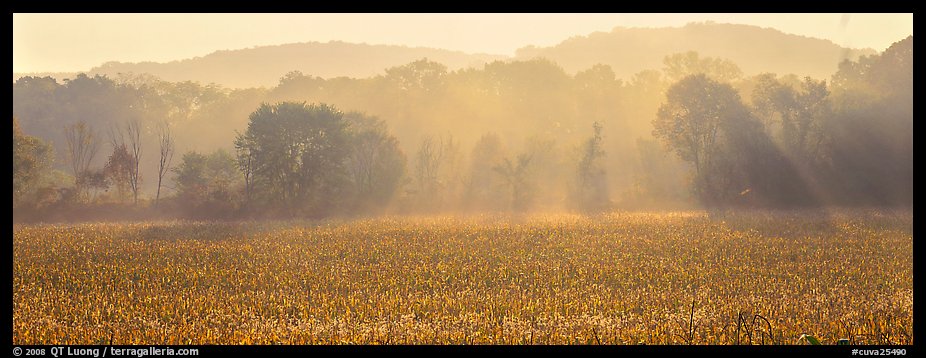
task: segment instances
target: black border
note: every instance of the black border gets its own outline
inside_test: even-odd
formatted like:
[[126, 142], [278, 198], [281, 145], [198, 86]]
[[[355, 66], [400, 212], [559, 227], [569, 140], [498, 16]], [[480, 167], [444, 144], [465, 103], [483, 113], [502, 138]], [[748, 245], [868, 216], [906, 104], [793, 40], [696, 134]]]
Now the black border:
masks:
[[[610, 2], [593, 5], [574, 2], [561, 2], [549, 4], [531, 2], [529, 7], [512, 3], [502, 4], [491, 4], [468, 2], [417, 4], [383, 1], [360, 5], [350, 2], [271, 2], [251, 3], [226, 1], [219, 5], [164, 0], [155, 2], [90, 3], [74, 1], [56, 3], [46, 1], [20, 2], [9, 5], [11, 14], [19, 12], [155, 12], [220, 13], [325, 12], [408, 12], [412, 13], [439, 12], [517, 13], [524, 12], [688, 12], [692, 13], [715, 12], [767, 12], [771, 13], [806, 12], [900, 12], [917, 14], [912, 3], [838, 3], [838, 7], [823, 3], [801, 2], [765, 2], [745, 1], [734, 4], [705, 3], [691, 1], [679, 3], [643, 2]], [[646, 355], [698, 355], [713, 356], [717, 354], [739, 356], [768, 355], [772, 356], [793, 355], [825, 355], [852, 357], [852, 349], [906, 349], [906, 356], [915, 357], [922, 353], [915, 345], [901, 346], [670, 346], [644, 345], [612, 346], [319, 346], [241, 346], [234, 345], [212, 346], [169, 346], [153, 345], [157, 347], [197, 348], [201, 357], [233, 354], [287, 356], [291, 355], [352, 353], [357, 354], [401, 353], [430, 354], [449, 352], [469, 354], [532, 354], [549, 353], [561, 355], [576, 354], [595, 356], [625, 353], [631, 356]], [[12, 307], [13, 251], [10, 245], [8, 271], [7, 299], [10, 309], [6, 327], [12, 349]], [[922, 244], [918, 244], [914, 234], [913, 251], [914, 288], [915, 296], [919, 296], [923, 282], [921, 267], [917, 260]], [[922, 334], [922, 312], [914, 301], [914, 337]], [[15, 346], [22, 348], [49, 348], [52, 346]], [[106, 346], [79, 346], [87, 348], [99, 348], [103, 350]], [[919, 223], [914, 219], [914, 233]], [[124, 348], [145, 346], [114, 346]]]
[[[22, 345], [17, 347], [24, 349], [45, 349], [45, 357], [51, 356], [49, 350], [53, 347], [69, 347], [73, 349], [99, 349], [101, 358], [105, 348], [142, 348], [153, 347], [159, 349], [198, 349], [198, 357], [207, 357], [219, 354], [235, 354], [285, 356], [297, 354], [303, 355], [308, 353], [321, 354], [349, 353], [360, 354], [386, 353], [403, 354], [413, 353], [430, 354], [448, 352], [471, 353], [576, 354], [596, 355], [618, 353], [626, 353], [634, 355], [649, 355], [660, 354], [712, 356], [717, 353], [742, 355], [769, 354], [777, 355], [808, 354], [834, 354], [852, 357], [852, 350], [906, 350], [906, 357], [916, 357], [914, 346], [907, 345], [887, 346], [864, 345], [852, 346], [837, 346], [833, 345], [817, 346], [792, 345], [770, 346], [745, 345], [731, 346], [709, 345], [631, 345], [624, 346], [602, 345], [527, 345], [523, 346], [503, 345], [317, 345], [306, 346], [292, 345], [113, 345]], [[172, 357], [165, 355], [151, 355], [146, 357]], [[119, 357], [108, 353], [107, 357]], [[58, 355], [63, 358], [70, 357], [66, 355]]]

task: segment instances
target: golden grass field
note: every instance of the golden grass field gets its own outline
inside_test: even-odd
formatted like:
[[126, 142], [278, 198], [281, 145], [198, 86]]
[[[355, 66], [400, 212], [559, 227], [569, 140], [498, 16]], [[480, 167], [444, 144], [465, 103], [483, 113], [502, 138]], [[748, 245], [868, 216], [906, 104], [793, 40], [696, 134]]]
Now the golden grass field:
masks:
[[913, 344], [912, 212], [849, 211], [761, 212], [710, 217], [704, 213], [620, 213], [593, 216], [557, 215], [438, 217], [390, 217], [350, 221], [209, 223], [171, 222], [13, 226], [13, 344], [28, 344], [502, 344], [795, 344], [803, 333], [814, 335], [827, 345], [845, 337], [853, 344]]

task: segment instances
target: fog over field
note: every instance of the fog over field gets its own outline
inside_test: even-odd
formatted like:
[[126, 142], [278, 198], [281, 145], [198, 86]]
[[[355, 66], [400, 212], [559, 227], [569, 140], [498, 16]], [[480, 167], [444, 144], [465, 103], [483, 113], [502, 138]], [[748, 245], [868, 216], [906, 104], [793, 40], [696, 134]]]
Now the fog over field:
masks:
[[[912, 14], [14, 14], [13, 97], [14, 344], [638, 344], [912, 344], [913, 70]], [[113, 285], [131, 288], [126, 292], [98, 290]]]

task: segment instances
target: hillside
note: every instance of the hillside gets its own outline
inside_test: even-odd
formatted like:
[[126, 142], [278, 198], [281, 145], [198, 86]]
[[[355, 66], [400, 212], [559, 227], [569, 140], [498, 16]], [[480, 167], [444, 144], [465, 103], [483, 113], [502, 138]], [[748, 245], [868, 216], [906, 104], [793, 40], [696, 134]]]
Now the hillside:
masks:
[[[218, 51], [204, 56], [162, 63], [152, 62], [129, 63], [109, 62], [93, 68], [87, 73], [106, 75], [114, 79], [120, 73], [149, 73], [168, 81], [197, 81], [203, 83], [214, 83], [233, 88], [275, 86], [283, 75], [296, 69], [308, 75], [329, 78], [342, 76], [364, 78], [383, 73], [386, 68], [402, 65], [423, 58], [442, 63], [452, 70], [468, 67], [478, 67], [496, 60], [525, 60], [542, 56], [557, 63], [571, 74], [599, 63], [609, 64], [619, 78], [628, 79], [641, 70], [661, 69], [664, 56], [687, 51], [697, 51], [703, 56], [724, 58], [734, 61], [747, 76], [763, 72], [788, 73], [827, 79], [836, 71], [840, 61], [876, 53], [870, 49], [863, 50], [843, 48], [827, 40], [787, 34], [774, 29], [745, 25], [706, 23], [693, 23], [679, 28], [632, 28], [616, 27], [610, 33], [600, 32], [570, 38], [552, 47], [527, 46], [517, 50], [515, 57], [468, 53], [433, 48], [359, 44], [334, 41], [325, 43], [311, 42]], [[73, 77], [71, 73], [54, 74], [59, 79]], [[14, 73], [13, 81], [23, 75]]]
[[357, 44], [333, 41], [326, 43], [311, 42], [257, 47], [246, 49], [218, 51], [205, 56], [165, 63], [146, 62], [138, 63], [109, 62], [89, 71], [94, 74], [104, 74], [112, 77], [119, 73], [150, 73], [168, 81], [180, 81], [191, 80], [203, 83], [215, 83], [230, 87], [244, 87], [275, 86], [283, 75], [291, 71], [297, 70], [309, 75], [330, 78], [342, 76], [362, 78], [384, 73], [384, 69], [408, 63], [425, 57], [444, 64], [453, 69], [481, 65], [504, 57], [484, 54], [467, 54], [462, 52], [420, 47], [413, 48], [401, 46]]
[[573, 37], [554, 46], [541, 48], [530, 46], [519, 49], [516, 54], [516, 59], [528, 59], [536, 57], [544, 57], [559, 63], [568, 73], [586, 69], [598, 63], [611, 65], [618, 78], [630, 78], [633, 74], [645, 69], [662, 69], [662, 59], [667, 55], [695, 50], [703, 56], [725, 58], [733, 61], [748, 75], [769, 72], [781, 74], [792, 73], [803, 76], [827, 79], [837, 70], [839, 62], [846, 58], [857, 59], [859, 55], [869, 55], [877, 52], [870, 49], [860, 50], [843, 48], [827, 40], [787, 34], [774, 29], [745, 25], [709, 23], [692, 23], [680, 28], [632, 28], [616, 27], [610, 33], [598, 32], [585, 36]]

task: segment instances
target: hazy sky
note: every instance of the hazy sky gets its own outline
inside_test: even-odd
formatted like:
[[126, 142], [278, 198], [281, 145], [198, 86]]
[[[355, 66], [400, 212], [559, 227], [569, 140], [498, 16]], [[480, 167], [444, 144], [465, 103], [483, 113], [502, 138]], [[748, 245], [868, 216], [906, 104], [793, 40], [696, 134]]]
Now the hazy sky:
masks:
[[13, 14], [13, 72], [84, 71], [108, 61], [138, 62], [143, 61], [162, 62], [206, 55], [217, 50], [299, 42], [340, 40], [347, 42], [435, 47], [470, 52], [512, 55], [516, 49], [528, 45], [549, 46], [573, 36], [599, 31], [609, 31], [616, 26], [633, 27], [675, 27], [697, 21], [747, 24], [775, 28], [788, 33], [828, 39], [842, 46], [881, 50], [913, 33], [913, 14]]

